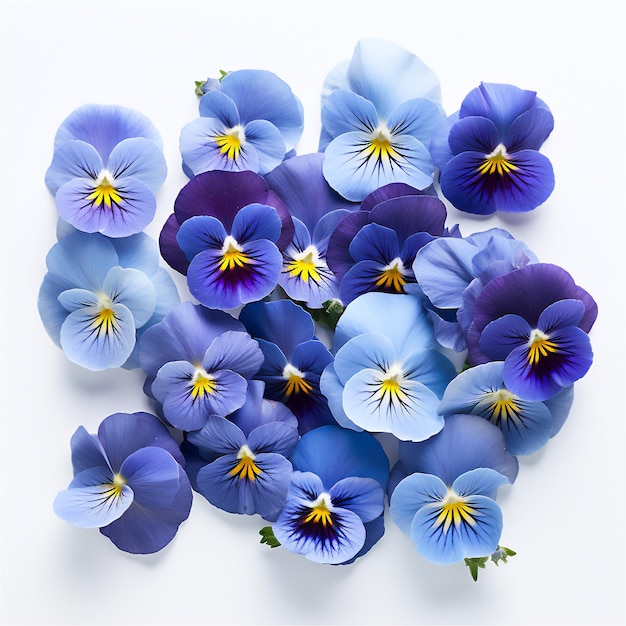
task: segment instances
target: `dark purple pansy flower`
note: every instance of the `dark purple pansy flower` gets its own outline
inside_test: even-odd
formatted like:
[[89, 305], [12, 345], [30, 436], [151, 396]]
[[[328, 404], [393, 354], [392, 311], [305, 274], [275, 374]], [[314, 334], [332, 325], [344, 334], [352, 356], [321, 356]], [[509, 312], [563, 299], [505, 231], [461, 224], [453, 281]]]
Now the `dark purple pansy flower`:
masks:
[[393, 293], [404, 293], [404, 285], [416, 281], [411, 267], [418, 249], [437, 237], [447, 234], [444, 224], [446, 217], [445, 205], [437, 198], [401, 183], [394, 183], [381, 188], [366, 197], [359, 211], [348, 215], [339, 222], [329, 240], [327, 256], [329, 264], [340, 280], [340, 299], [347, 304], [363, 293], [374, 291]]
[[481, 83], [479, 87], [471, 91], [462, 103], [460, 111], [451, 118], [452, 123], [446, 143], [435, 149], [437, 164], [441, 171], [440, 182], [442, 192], [458, 210], [485, 215], [496, 211], [523, 212], [536, 208], [548, 198], [554, 187], [554, 175], [550, 161], [538, 151], [553, 129], [553, 117], [547, 105], [537, 98], [535, 92], [504, 84]]

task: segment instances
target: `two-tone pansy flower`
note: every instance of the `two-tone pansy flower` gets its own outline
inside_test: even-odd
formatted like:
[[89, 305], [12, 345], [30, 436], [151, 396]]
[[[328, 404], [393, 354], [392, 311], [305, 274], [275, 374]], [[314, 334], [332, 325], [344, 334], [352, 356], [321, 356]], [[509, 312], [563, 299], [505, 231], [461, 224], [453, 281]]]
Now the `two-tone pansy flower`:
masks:
[[298, 418], [300, 432], [304, 433], [322, 425], [336, 424], [326, 398], [320, 389], [320, 377], [325, 368], [334, 359], [327, 348], [315, 335], [315, 327], [311, 314], [289, 300], [251, 303], [242, 309], [239, 318], [249, 332], [258, 342], [265, 360], [254, 377], [265, 382], [265, 395], [270, 399], [284, 403]]
[[294, 157], [284, 162], [266, 176], [270, 189], [282, 200], [292, 216], [294, 224], [294, 235], [292, 241], [283, 251], [283, 265], [279, 280], [279, 284], [291, 299], [304, 303], [308, 308], [319, 309], [327, 301], [338, 297], [338, 282], [326, 259], [326, 253], [329, 239], [339, 221], [358, 206], [348, 202], [330, 188], [322, 173], [323, 154], [317, 153]]
[[74, 477], [68, 488], [58, 494], [54, 502], [55, 513], [63, 519], [81, 528], [97, 528], [120, 549], [131, 553], [146, 554], [155, 552], [166, 546], [174, 537], [180, 524], [188, 518], [192, 501], [192, 492], [184, 467], [185, 462], [178, 445], [166, 428], [156, 417], [147, 413], [116, 413], [103, 420], [96, 434], [89, 434], [83, 426], [79, 427], [71, 439], [72, 461]]
[[219, 80], [211, 81], [199, 103], [200, 117], [186, 125], [181, 131], [180, 146], [184, 169], [192, 176], [210, 170], [240, 171], [247, 170], [264, 174], [276, 167], [295, 146], [300, 138], [303, 128], [303, 107], [286, 83], [272, 72], [264, 70], [238, 70], [228, 73]]
[[588, 333], [597, 317], [597, 305], [589, 293], [575, 284], [572, 276], [558, 266], [542, 263], [531, 264], [493, 279], [481, 291], [474, 305], [472, 322], [467, 335], [469, 361], [474, 365], [492, 360], [504, 360], [503, 381], [510, 391], [528, 400], [541, 401], [551, 397], [583, 376], [590, 367], [593, 357]]
[[390, 511], [394, 521], [404, 533], [410, 537], [417, 551], [428, 561], [443, 565], [455, 563], [467, 558], [489, 556], [497, 549], [502, 531], [502, 513], [495, 501], [498, 487], [515, 481], [518, 470], [517, 459], [505, 450], [503, 434], [498, 428], [478, 416], [468, 415], [446, 416], [446, 424], [440, 433], [421, 443], [400, 442], [400, 459], [394, 467], [389, 481]]
[[184, 301], [143, 335], [139, 347], [139, 359], [147, 379], [143, 390], [158, 401], [165, 418], [172, 426], [185, 431], [197, 430], [203, 427], [212, 415], [225, 416], [242, 407], [246, 399], [248, 381], [258, 370], [263, 360], [263, 356], [257, 344], [245, 330], [242, 324], [223, 311], [215, 311]]
[[406, 294], [367, 293], [355, 299], [345, 310], [337, 325], [334, 340], [335, 359], [325, 369], [320, 382], [320, 386], [338, 423], [346, 428], [391, 433], [401, 440], [421, 441], [440, 431], [444, 422], [437, 409], [444, 390], [456, 373], [453, 364], [438, 350], [431, 324], [419, 298]]
[[282, 546], [315, 562], [331, 564], [346, 564], [366, 553], [383, 535], [384, 488], [389, 474], [389, 462], [380, 443], [369, 433], [358, 433], [335, 426], [325, 426], [304, 434], [290, 458], [294, 469], [285, 504], [272, 527], [275, 536]]
[[441, 171], [440, 182], [442, 193], [459, 210], [471, 213], [485, 215], [496, 211], [523, 212], [536, 208], [549, 197], [554, 187], [554, 176], [551, 162], [538, 151], [552, 131], [554, 123], [553, 117], [547, 105], [536, 96], [536, 92], [522, 89], [508, 84], [482, 83], [466, 96], [458, 113], [450, 119], [451, 126], [448, 135], [436, 149], [437, 165]]
[[38, 298], [39, 313], [47, 332], [70, 360], [88, 369], [101, 370], [122, 366], [129, 368], [137, 367], [136, 343], [145, 330], [161, 320], [180, 300], [172, 279], [159, 264], [158, 250], [155, 242], [143, 233], [124, 238], [110, 239], [97, 233], [87, 234], [62, 224], [59, 229], [59, 240], [49, 251], [46, 260], [48, 270], [41, 285]]
[[202, 173], [190, 180], [180, 192], [175, 202], [174, 211], [162, 229], [160, 243], [163, 256], [170, 265], [186, 275], [189, 288], [198, 301], [209, 308], [222, 309], [233, 309], [243, 304], [262, 299], [274, 290], [282, 269], [282, 250], [291, 241], [293, 234], [293, 222], [282, 202], [269, 190], [264, 179], [252, 172], [234, 172], [212, 171]]
[[269, 521], [275, 520], [286, 499], [292, 473], [292, 466], [288, 459], [292, 453], [299, 439], [297, 419], [283, 403], [263, 399], [264, 385], [261, 381], [250, 381], [245, 404], [227, 417], [210, 416], [203, 428], [188, 435], [187, 441], [197, 448], [197, 455], [190, 463], [193, 473], [191, 480], [195, 489], [214, 505], [228, 512], [248, 515], [257, 514]]
[[125, 237], [142, 231], [153, 219], [156, 208], [155, 194], [165, 180], [167, 169], [163, 155], [161, 138], [151, 122], [142, 113], [120, 106], [90, 104], [78, 108], [63, 121], [55, 136], [53, 160], [46, 174], [46, 184], [53, 194], [60, 217], [78, 229], [89, 233], [98, 232], [111, 237]]
[[516, 456], [530, 454], [538, 450], [559, 431], [567, 417], [573, 401], [573, 386], [566, 387], [554, 396], [544, 401], [533, 401], [522, 398], [510, 391], [505, 385], [503, 379], [503, 361], [494, 361], [467, 369], [450, 382], [443, 396], [439, 409], [441, 415], [464, 414], [479, 415], [499, 427], [503, 432], [507, 450]]
[[423, 190], [433, 182], [434, 166], [429, 150], [431, 140], [445, 121], [445, 116], [440, 105], [439, 83], [432, 70], [413, 54], [389, 42], [375, 39], [364, 39], [359, 42], [350, 61], [339, 65], [329, 74], [324, 83], [322, 99], [322, 127], [319, 150], [324, 152], [323, 171], [328, 183], [344, 197], [353, 201], [360, 201], [370, 192], [388, 183], [402, 182]]
[[401, 183], [391, 183], [369, 194], [362, 202], [359, 210], [346, 215], [338, 224], [329, 238], [327, 255], [329, 264], [340, 281], [339, 292], [341, 301], [346, 305], [363, 293], [374, 291], [393, 293], [405, 293], [405, 285], [415, 282], [412, 265], [416, 255], [420, 248], [437, 237], [448, 234], [445, 223], [447, 213], [445, 206], [438, 198]]

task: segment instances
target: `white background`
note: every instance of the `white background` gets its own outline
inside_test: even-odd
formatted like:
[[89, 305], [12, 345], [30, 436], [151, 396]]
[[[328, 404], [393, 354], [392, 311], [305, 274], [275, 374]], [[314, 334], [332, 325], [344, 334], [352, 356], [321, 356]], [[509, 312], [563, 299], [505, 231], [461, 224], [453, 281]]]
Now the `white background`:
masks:
[[[2, 164], [1, 169], [2, 269], [2, 616], [5, 624], [622, 624], [624, 619], [624, 332], [625, 12], [623, 2], [584, 1], [327, 1], [29, 2], [2, 2]], [[371, 553], [351, 567], [325, 567], [257, 543], [261, 519], [227, 515], [196, 495], [190, 517], [166, 550], [148, 557], [122, 553], [95, 530], [79, 530], [54, 517], [51, 502], [71, 478], [69, 438], [80, 423], [92, 433], [110, 412], [147, 410], [139, 371], [87, 372], [67, 361], [44, 332], [36, 310], [37, 290], [45, 272], [45, 254], [55, 241], [56, 207], [43, 182], [57, 126], [76, 107], [87, 102], [119, 104], [138, 109], [152, 120], [163, 136], [170, 174], [158, 197], [158, 214], [148, 233], [156, 236], [184, 182], [177, 146], [180, 128], [198, 115], [193, 81], [217, 75], [219, 69], [269, 68], [288, 82], [304, 104], [306, 129], [298, 153], [316, 151], [319, 128], [319, 92], [324, 76], [337, 62], [350, 57], [358, 39], [367, 35], [390, 39], [416, 53], [439, 74], [447, 113], [455, 111], [466, 93], [483, 81], [510, 83], [534, 90], [552, 108], [557, 126], [543, 150], [555, 167], [557, 186], [547, 203], [531, 214], [477, 219], [450, 210], [449, 223], [461, 222], [463, 234], [501, 225], [526, 242], [543, 261], [561, 265], [598, 300], [600, 315], [591, 335], [596, 360], [587, 376], [576, 385], [577, 395], [568, 423], [543, 451], [522, 460], [518, 481], [498, 498], [506, 518], [502, 542], [519, 552], [507, 565], [489, 565], [474, 584], [464, 566], [439, 567], [426, 563], [393, 524]]]

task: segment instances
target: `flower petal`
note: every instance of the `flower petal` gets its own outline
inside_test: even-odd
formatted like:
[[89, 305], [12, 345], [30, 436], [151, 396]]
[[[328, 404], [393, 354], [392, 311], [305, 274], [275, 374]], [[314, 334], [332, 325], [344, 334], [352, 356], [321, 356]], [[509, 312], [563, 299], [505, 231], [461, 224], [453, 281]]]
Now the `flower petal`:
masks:
[[111, 153], [107, 164], [107, 168], [115, 179], [131, 177], [140, 180], [154, 193], [161, 187], [167, 175], [167, 166], [161, 149], [151, 140], [140, 137], [136, 137], [123, 140], [115, 146]]
[[60, 187], [74, 178], [90, 178], [95, 180], [104, 168], [101, 156], [93, 146], [83, 141], [71, 140], [58, 147], [53, 156], [52, 162], [46, 173], [45, 178], [46, 185], [54, 196]]

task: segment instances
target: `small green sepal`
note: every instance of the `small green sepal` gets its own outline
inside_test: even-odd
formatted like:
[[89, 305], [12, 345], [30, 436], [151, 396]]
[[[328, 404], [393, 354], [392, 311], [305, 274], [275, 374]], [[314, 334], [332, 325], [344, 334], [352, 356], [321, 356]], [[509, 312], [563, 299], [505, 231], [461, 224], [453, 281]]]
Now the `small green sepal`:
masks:
[[274, 535], [271, 525], [263, 528], [259, 532], [261, 538], [260, 543], [269, 545], [269, 547], [274, 548], [278, 547], [281, 545]]
[[194, 81], [195, 87], [195, 94], [200, 97], [204, 95], [204, 93], [202, 90], [203, 85], [207, 82], [203, 80], [199, 81]]
[[489, 556], [470, 558], [465, 558], [464, 561], [470, 571], [473, 580], [477, 582], [478, 576], [478, 569], [485, 569], [486, 564], [490, 559], [497, 567], [500, 562], [507, 563], [508, 557], [516, 556], [516, 552], [503, 546], [498, 546], [496, 550]]

